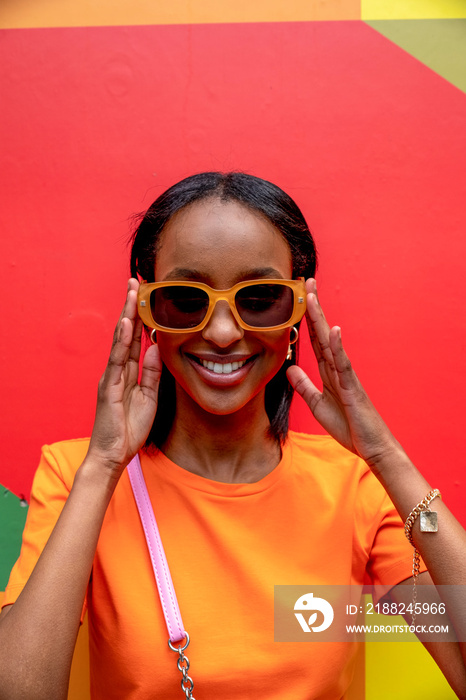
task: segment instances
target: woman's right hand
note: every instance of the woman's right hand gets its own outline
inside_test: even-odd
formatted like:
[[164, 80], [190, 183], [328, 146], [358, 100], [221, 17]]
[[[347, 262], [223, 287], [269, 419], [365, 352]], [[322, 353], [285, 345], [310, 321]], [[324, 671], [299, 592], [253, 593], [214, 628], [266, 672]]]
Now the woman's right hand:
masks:
[[143, 361], [140, 383], [138, 383], [140, 351], [143, 325], [137, 311], [137, 291], [140, 283], [135, 279], [131, 278], [128, 283], [127, 299], [115, 330], [111, 352], [107, 366], [99, 383], [96, 415], [87, 458], [95, 459], [109, 468], [113, 476], [119, 478], [125, 467], [145, 442], [154, 420], [157, 406], [157, 397], [162, 365], [157, 346], [153, 345], [147, 349]]
[[[0, 699], [23, 698], [45, 698], [49, 700], [63, 700], [67, 697], [71, 662], [85, 596], [104, 517], [118, 479], [129, 462], [146, 440], [155, 416], [161, 364], [157, 346], [149, 347], [144, 358], [141, 378], [138, 384], [142, 323], [137, 314], [137, 280], [131, 279], [128, 284], [126, 303], [116, 327], [109, 361], [99, 385], [95, 422], [87, 455], [79, 469], [65, 504], [62, 499], [67, 489], [65, 482], [59, 482], [58, 475], [46, 482], [41, 480], [38, 495], [31, 504], [31, 523], [25, 541], [33, 541], [36, 554], [43, 548], [32, 574], [18, 599], [0, 621]], [[58, 518], [57, 508], [61, 501], [63, 506]], [[51, 534], [45, 546], [46, 531]]]

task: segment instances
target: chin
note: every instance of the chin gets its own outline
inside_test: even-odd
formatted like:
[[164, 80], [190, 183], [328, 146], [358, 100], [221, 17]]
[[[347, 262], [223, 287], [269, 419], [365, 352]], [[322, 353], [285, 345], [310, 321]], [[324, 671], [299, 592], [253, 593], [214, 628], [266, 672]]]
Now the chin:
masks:
[[230, 416], [244, 409], [249, 405], [259, 401], [264, 405], [264, 397], [265, 387], [261, 387], [251, 395], [249, 392], [247, 396], [241, 396], [241, 392], [237, 390], [225, 391], [215, 391], [216, 397], [202, 396], [191, 390], [187, 391], [184, 388], [184, 393], [187, 393], [191, 400], [199, 410], [211, 415], [220, 416]]

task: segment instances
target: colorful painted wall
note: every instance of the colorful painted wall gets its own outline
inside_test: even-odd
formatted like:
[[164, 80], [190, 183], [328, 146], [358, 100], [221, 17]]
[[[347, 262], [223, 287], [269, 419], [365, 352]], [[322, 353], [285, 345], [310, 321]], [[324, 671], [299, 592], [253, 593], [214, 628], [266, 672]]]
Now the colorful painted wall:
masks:
[[[357, 371], [378, 408], [406, 449], [464, 524], [464, 398], [466, 394], [464, 262], [465, 258], [466, 16], [464, 0], [266, 0], [244, 1], [184, 0], [102, 0], [98, 3], [68, 0], [3, 0], [0, 9], [0, 122], [2, 165], [0, 170], [3, 308], [0, 378], [2, 389], [2, 459], [0, 465], [0, 591], [17, 551], [33, 474], [42, 443], [90, 434], [97, 382], [106, 362], [112, 330], [124, 296], [127, 272], [127, 241], [133, 213], [143, 210], [166, 186], [195, 171], [241, 169], [277, 182], [299, 202], [314, 232], [320, 250], [319, 291], [330, 322], [338, 323]], [[298, 401], [294, 407], [293, 424], [300, 430], [321, 432]], [[302, 352], [304, 366], [317, 376], [307, 342]]]

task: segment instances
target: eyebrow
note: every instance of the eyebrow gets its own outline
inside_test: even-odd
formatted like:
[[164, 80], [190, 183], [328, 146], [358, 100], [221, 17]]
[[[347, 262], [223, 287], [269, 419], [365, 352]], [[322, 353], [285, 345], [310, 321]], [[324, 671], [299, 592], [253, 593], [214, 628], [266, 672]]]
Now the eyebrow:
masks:
[[[238, 281], [253, 279], [267, 278], [280, 279], [284, 279], [283, 276], [279, 271], [272, 267], [262, 267], [260, 268], [254, 268], [247, 270], [240, 271], [237, 277]], [[209, 278], [209, 275], [197, 270], [193, 270], [188, 268], [176, 267], [165, 277], [165, 281], [186, 279], [194, 281], [204, 281]]]

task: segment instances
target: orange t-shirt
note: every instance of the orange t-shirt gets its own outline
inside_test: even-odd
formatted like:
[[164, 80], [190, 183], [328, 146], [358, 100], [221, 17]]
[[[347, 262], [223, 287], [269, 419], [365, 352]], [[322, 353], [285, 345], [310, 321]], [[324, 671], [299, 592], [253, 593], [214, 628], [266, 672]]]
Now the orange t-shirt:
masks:
[[[192, 639], [188, 650], [195, 697], [202, 699], [243, 700], [261, 697], [270, 700], [336, 700], [344, 697], [352, 675], [355, 644], [274, 642], [274, 585], [361, 584], [368, 573], [374, 584], [392, 586], [411, 576], [413, 551], [403, 534], [402, 523], [386, 494], [365, 463], [329, 437], [290, 433], [283, 450], [281, 462], [271, 473], [256, 483], [236, 484], [216, 482], [191, 473], [171, 462], [162, 452], [141, 455], [142, 468], [157, 519], [185, 627]], [[168, 637], [144, 535], [127, 473], [123, 474], [109, 505], [97, 546], [87, 598], [90, 638], [92, 700], [178, 700], [181, 690], [175, 654], [167, 648]], [[12, 572], [3, 604], [14, 603], [26, 582], [61, 511], [88, 446], [88, 440], [72, 440], [45, 447], [34, 483], [21, 554]]]

